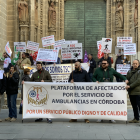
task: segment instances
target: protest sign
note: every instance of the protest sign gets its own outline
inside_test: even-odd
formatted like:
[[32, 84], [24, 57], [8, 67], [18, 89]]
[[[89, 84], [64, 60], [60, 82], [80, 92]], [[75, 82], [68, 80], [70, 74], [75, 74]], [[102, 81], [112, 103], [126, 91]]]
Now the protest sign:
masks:
[[[53, 82], [60, 82], [60, 83], [62, 82], [67, 83], [71, 72], [72, 72], [72, 64], [56, 64], [55, 66], [53, 65], [49, 65], [43, 66], [45, 70], [47, 70], [50, 74], [52, 78]], [[30, 69], [30, 74], [29, 76], [31, 77], [33, 73], [37, 71], [36, 67], [34, 66], [28, 67], [30, 66], [24, 66], [24, 70], [26, 68]], [[87, 72], [89, 71], [89, 67], [87, 63], [81, 63], [81, 68], [87, 71]], [[73, 71], [75, 67], [74, 68], [74, 63], [73, 66]]]
[[115, 47], [115, 54], [118, 55], [124, 55], [124, 47]]
[[127, 95], [125, 87], [127, 85], [124, 83], [106, 83], [108, 82], [97, 84], [99, 83], [91, 83], [93, 82], [85, 83], [87, 82], [81, 83], [83, 82], [77, 83], [79, 82], [73, 83], [64, 83], [38, 82], [25, 82], [23, 86], [23, 119], [32, 118], [54, 118], [77, 119], [92, 119], [115, 120], [121, 120], [126, 121], [127, 119]]
[[61, 45], [64, 44], [65, 44], [65, 39], [63, 39], [61, 40], [55, 41], [54, 50], [58, 50], [61, 49]]
[[101, 41], [97, 41], [98, 54], [98, 59], [101, 59], [104, 55], [104, 53], [102, 51], [102, 39]]
[[24, 42], [14, 42], [14, 51], [17, 52], [26, 52], [26, 43]]
[[47, 47], [55, 44], [54, 35], [50, 35], [52, 36], [43, 37], [42, 39], [42, 43], [43, 47]]
[[62, 58], [62, 60], [73, 60], [82, 59], [82, 43], [77, 43], [79, 44], [62, 44], [61, 52]]
[[58, 55], [58, 51], [57, 50], [49, 49], [39, 49], [36, 61], [50, 62], [57, 62]]
[[0, 79], [3, 79], [3, 76], [4, 70], [0, 70]]
[[135, 55], [136, 53], [136, 44], [134, 43], [130, 44], [124, 44], [124, 55]]
[[39, 45], [40, 44], [35, 42], [29, 41], [27, 43], [27, 48], [25, 49], [31, 50], [36, 52], [37, 50], [38, 52]]
[[112, 49], [112, 38], [102, 38], [102, 52], [105, 53], [111, 53]]
[[9, 42], [8, 41], [5, 47], [5, 50], [7, 54], [11, 57], [12, 52], [10, 48]]
[[117, 72], [123, 75], [127, 75], [127, 72], [130, 70], [131, 66], [130, 64], [122, 65], [124, 64], [117, 64], [116, 69]]
[[128, 44], [132, 43], [132, 37], [117, 37], [117, 47], [124, 47], [124, 44]]
[[78, 42], [78, 40], [67, 40], [66, 39], [65, 44], [77, 44]]

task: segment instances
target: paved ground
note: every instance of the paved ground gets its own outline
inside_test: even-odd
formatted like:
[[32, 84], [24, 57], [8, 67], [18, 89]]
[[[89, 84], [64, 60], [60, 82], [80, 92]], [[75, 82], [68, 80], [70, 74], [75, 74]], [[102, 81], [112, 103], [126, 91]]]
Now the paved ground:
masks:
[[[79, 139], [92, 140], [90, 139], [107, 140], [140, 140], [140, 128], [139, 124], [125, 124], [125, 122], [119, 121], [115, 124], [108, 123], [108, 121], [104, 121], [103, 123], [98, 124], [97, 125], [96, 120], [90, 120], [90, 124], [85, 124], [82, 119], [77, 121], [79, 122], [75, 123], [69, 123], [68, 120], [62, 120], [54, 119], [52, 124], [47, 124], [45, 119], [43, 122], [35, 123], [33, 119], [24, 120], [24, 122], [22, 125], [21, 119], [22, 115], [18, 115], [18, 119], [17, 122], [4, 122], [0, 123], [0, 139], [11, 139], [18, 140], [22, 139], [26, 140], [33, 139], [31, 140], [40, 139], [58, 139], [62, 140], [62, 139], [66, 140], [75, 139], [73, 140]], [[1, 110], [0, 117], [1, 118], [3, 119], [7, 117], [8, 111], [9, 110]], [[133, 119], [133, 114], [131, 109], [129, 109], [128, 112], [128, 120]]]

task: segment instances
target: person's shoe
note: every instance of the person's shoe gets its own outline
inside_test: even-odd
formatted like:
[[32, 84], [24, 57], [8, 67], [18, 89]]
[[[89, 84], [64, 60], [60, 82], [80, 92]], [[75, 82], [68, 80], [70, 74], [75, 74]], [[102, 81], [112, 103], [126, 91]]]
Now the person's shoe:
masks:
[[13, 117], [10, 121], [10, 122], [14, 122], [18, 119]]
[[5, 121], [9, 121], [13, 118], [7, 117], [9, 118], [5, 118]]
[[68, 122], [77, 122], [77, 119], [72, 119]]
[[130, 121], [128, 122], [130, 123], [139, 123], [139, 120], [134, 119]]
[[0, 119], [0, 122], [2, 122], [2, 119]]
[[110, 120], [111, 123], [116, 123], [116, 121], [114, 120]]
[[36, 119], [35, 122], [40, 122], [44, 119], [40, 118], [38, 119]]
[[100, 123], [104, 120], [99, 119], [95, 122], [98, 123]]
[[49, 123], [52, 123], [52, 120], [51, 119], [47, 119], [48, 124]]
[[85, 119], [85, 123], [90, 123], [88, 119]]

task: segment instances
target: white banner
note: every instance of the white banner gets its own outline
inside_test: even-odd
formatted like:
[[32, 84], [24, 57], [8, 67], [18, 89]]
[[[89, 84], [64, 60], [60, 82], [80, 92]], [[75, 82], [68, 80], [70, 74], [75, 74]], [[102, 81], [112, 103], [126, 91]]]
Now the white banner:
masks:
[[26, 52], [26, 42], [14, 42], [14, 51], [17, 52]]
[[61, 52], [62, 60], [69, 60], [82, 59], [82, 43], [77, 43], [79, 44], [62, 44]]
[[42, 43], [43, 47], [46, 47], [51, 46], [55, 44], [54, 35], [50, 35], [52, 36], [43, 37], [42, 39]]
[[88, 83], [67, 83], [63, 84], [57, 83], [38, 82], [25, 82], [23, 86], [23, 119], [30, 118], [55, 118], [78, 119], [92, 119], [115, 120], [122, 120], [126, 121], [127, 119], [127, 95], [125, 87], [127, 85], [124, 83], [92, 83], [94, 82]]
[[124, 44], [127, 44], [132, 43], [132, 37], [117, 37], [117, 47], [124, 47]]
[[[71, 72], [72, 72], [72, 64], [56, 64], [55, 66], [53, 65], [49, 65], [43, 66], [44, 69], [48, 71], [49, 71], [50, 74], [52, 78], [53, 82], [57, 82], [62, 83], [60, 82], [67, 83]], [[30, 77], [31, 77], [33, 73], [37, 71], [37, 70], [35, 66], [27, 67], [29, 66], [24, 66], [24, 70], [26, 68], [30, 69]], [[89, 71], [89, 67], [87, 63], [81, 63], [82, 70], [83, 69], [87, 71], [87, 72]], [[75, 67], [73, 63], [73, 71]]]
[[133, 44], [124, 44], [124, 55], [136, 55], [136, 43], [131, 43]]
[[116, 69], [117, 72], [123, 75], [127, 75], [127, 72], [130, 70], [131, 66], [130, 64], [122, 65], [124, 64], [117, 64]]
[[5, 47], [5, 50], [7, 54], [11, 57], [12, 52], [10, 46], [8, 41]]
[[36, 51], [34, 52], [38, 51], [39, 45], [40, 44], [35, 42], [29, 41], [27, 43], [27, 48], [25, 49]]
[[102, 52], [107, 53], [111, 53], [112, 51], [112, 38], [102, 38]]
[[49, 49], [39, 49], [36, 61], [50, 62], [57, 62], [58, 55], [58, 51], [57, 50]]

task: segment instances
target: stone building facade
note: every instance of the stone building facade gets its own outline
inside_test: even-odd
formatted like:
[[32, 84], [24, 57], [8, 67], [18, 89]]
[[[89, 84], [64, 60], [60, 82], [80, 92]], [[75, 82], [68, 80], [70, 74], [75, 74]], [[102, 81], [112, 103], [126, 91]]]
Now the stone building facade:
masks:
[[113, 38], [113, 47], [111, 56], [115, 58], [115, 47], [117, 43], [117, 37], [133, 37], [133, 42], [137, 44], [137, 55], [132, 57], [131, 59], [140, 58], [140, 20], [140, 11], [139, 13], [140, 6], [140, 2], [137, 0], [0, 0], [0, 52], [4, 51], [4, 48], [7, 41], [9, 41], [12, 49], [14, 52], [14, 42], [27, 42], [28, 40], [40, 43], [40, 48], [42, 45], [41, 38], [50, 35], [54, 35], [56, 41], [61, 39], [72, 40], [77, 40], [83, 43], [83, 53], [85, 48], [90, 54], [92, 52], [97, 59], [97, 48], [96, 41], [100, 40], [104, 37]]

